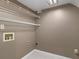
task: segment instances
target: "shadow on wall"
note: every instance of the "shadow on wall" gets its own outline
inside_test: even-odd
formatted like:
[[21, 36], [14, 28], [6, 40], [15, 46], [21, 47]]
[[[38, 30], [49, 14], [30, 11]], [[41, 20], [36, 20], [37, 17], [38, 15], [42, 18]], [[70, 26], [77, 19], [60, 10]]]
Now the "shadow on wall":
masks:
[[66, 4], [68, 5], [64, 5], [49, 9], [50, 10], [44, 10], [42, 14], [40, 14], [41, 18], [40, 18], [39, 22], [41, 25], [39, 29], [37, 29], [37, 42], [40, 44], [37, 46], [37, 50], [38, 49], [50, 52], [61, 55], [70, 57], [74, 58], [74, 49], [77, 49], [75, 48], [79, 49], [79, 45], [78, 47], [79, 43], [79, 39], [78, 41], [79, 37], [79, 19], [78, 21], [79, 17], [79, 8], [76, 7], [70, 4]]

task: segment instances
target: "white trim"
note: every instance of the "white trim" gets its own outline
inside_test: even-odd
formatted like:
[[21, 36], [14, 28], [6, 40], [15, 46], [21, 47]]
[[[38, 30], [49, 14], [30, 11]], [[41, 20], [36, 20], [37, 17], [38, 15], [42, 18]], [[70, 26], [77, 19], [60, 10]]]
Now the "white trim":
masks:
[[2, 21], [13, 22], [23, 24], [36, 26], [40, 26], [40, 24], [36, 24], [28, 22], [16, 20], [11, 19], [2, 17], [0, 17], [0, 21]]

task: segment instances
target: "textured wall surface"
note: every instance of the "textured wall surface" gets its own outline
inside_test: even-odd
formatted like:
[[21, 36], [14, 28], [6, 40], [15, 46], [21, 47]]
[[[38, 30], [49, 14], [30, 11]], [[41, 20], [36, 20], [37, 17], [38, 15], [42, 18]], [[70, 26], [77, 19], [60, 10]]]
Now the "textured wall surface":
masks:
[[34, 46], [35, 44], [35, 32], [32, 30], [28, 30], [23, 32], [22, 31], [20, 32], [16, 32], [16, 54], [18, 59], [21, 59], [19, 58], [23, 57], [29, 52], [36, 47]]
[[2, 38], [3, 40], [3, 32], [0, 31], [0, 59], [16, 59], [16, 48], [15, 44], [16, 42], [15, 41], [7, 42], [3, 42]]
[[72, 5], [63, 5], [65, 6], [61, 6], [54, 8], [44, 11], [41, 15], [40, 13], [41, 18], [40, 18], [39, 22], [41, 25], [39, 29], [37, 30], [38, 36], [37, 34], [38, 38], [37, 36], [38, 39], [37, 42], [40, 44], [36, 47], [41, 50], [47, 51], [61, 55], [70, 57], [74, 57], [74, 49], [77, 48], [79, 49], [79, 8], [76, 7]]
[[[35, 27], [30, 28], [32, 27], [31, 26], [29, 27], [30, 26], [21, 25], [21, 23], [18, 27], [16, 24], [8, 23], [10, 22], [6, 23], [7, 24], [9, 24], [9, 26], [4, 26], [6, 27], [5, 30], [1, 31], [3, 30], [0, 30], [0, 59], [19, 59], [25, 55], [35, 47], [34, 44], [35, 46], [35, 40], [34, 42], [35, 38], [35, 33], [34, 29], [31, 29]], [[28, 10], [26, 8], [26, 10], [22, 8], [21, 8], [17, 5], [11, 2], [7, 2], [4, 0], [0, 0], [0, 17], [9, 18], [7, 19], [15, 20], [19, 20], [23, 21], [30, 22], [34, 23], [35, 22], [34, 19], [35, 15]], [[3, 42], [3, 32], [14, 32], [15, 34], [15, 40], [13, 41], [7, 42]], [[2, 23], [0, 20], [0, 25]], [[23, 27], [24, 26], [26, 27]]]

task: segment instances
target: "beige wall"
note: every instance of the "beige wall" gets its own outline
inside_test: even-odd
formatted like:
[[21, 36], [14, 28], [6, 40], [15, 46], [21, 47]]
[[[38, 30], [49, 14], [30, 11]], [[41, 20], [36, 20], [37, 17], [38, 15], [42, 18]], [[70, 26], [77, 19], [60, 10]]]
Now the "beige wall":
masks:
[[40, 44], [37, 46], [38, 49], [51, 52], [57, 54], [66, 56], [70, 57], [74, 57], [74, 55], [73, 51], [76, 47], [77, 48], [79, 49], [79, 8], [77, 8], [74, 6], [69, 4], [67, 5], [61, 6], [54, 8], [53, 8], [49, 10], [43, 11], [43, 13], [39, 15], [42, 17], [40, 18], [39, 22], [41, 25], [39, 29], [37, 30], [38, 38], [37, 36], [38, 40], [36, 41]]
[[16, 34], [16, 54], [18, 59], [19, 59], [24, 56], [33, 49], [35, 48], [35, 34], [34, 30], [28, 30], [26, 31], [16, 32], [15, 36]]
[[[5, 30], [1, 31], [0, 29], [0, 59], [19, 59], [25, 55], [35, 47], [35, 40], [34, 42], [35, 38], [35, 32], [33, 28], [35, 27], [33, 27], [25, 26], [20, 24], [19, 26], [16, 26], [16, 24], [13, 24], [8, 22], [9, 25], [10, 23], [10, 26], [6, 26]], [[8, 18], [14, 20], [18, 20], [30, 22], [34, 23], [35, 21], [34, 22], [35, 15], [28, 10], [22, 9], [24, 8], [19, 9], [19, 6], [11, 2], [9, 4], [4, 0], [0, 0], [0, 17], [3, 17]], [[15, 40], [13, 41], [8, 42], [4, 42], [2, 41], [3, 39], [3, 32], [14, 32], [15, 34]], [[11, 26], [12, 25], [14, 26]]]
[[7, 42], [3, 42], [3, 33], [7, 32], [11, 32], [9, 31], [3, 31], [5, 32], [0, 31], [0, 58], [3, 59], [19, 59], [24, 56], [33, 49], [35, 48], [35, 31], [33, 30], [28, 30], [24, 31], [20, 30], [22, 31], [11, 31], [15, 33], [15, 40], [13, 41]]
[[14, 48], [16, 48], [15, 44], [16, 42], [15, 41], [7, 42], [3, 42], [2, 38], [3, 40], [3, 32], [0, 31], [0, 59], [16, 59], [16, 49]]
[[[28, 10], [23, 8], [19, 6], [14, 3], [11, 2], [7, 3], [8, 2], [4, 0], [0, 0], [0, 11], [3, 12], [1, 11], [8, 13], [8, 15], [3, 14], [5, 15], [2, 16], [9, 18], [15, 19], [16, 17], [16, 20], [21, 20], [31, 22], [33, 22], [34, 17], [36, 17], [33, 13]], [[14, 15], [13, 17], [11, 16]], [[2, 11], [2, 9], [3, 9], [3, 10]], [[10, 15], [9, 16], [9, 14], [10, 14]], [[1, 15], [0, 14], [0, 16], [1, 16]], [[15, 16], [15, 17], [14, 18], [14, 16]], [[29, 21], [29, 19], [30, 19], [30, 20]]]

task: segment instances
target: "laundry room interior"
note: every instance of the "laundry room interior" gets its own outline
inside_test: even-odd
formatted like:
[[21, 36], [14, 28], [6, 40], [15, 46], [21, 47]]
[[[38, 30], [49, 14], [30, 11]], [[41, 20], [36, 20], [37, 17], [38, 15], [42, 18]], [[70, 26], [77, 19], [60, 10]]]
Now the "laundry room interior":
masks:
[[0, 59], [79, 59], [79, 0], [0, 0]]

